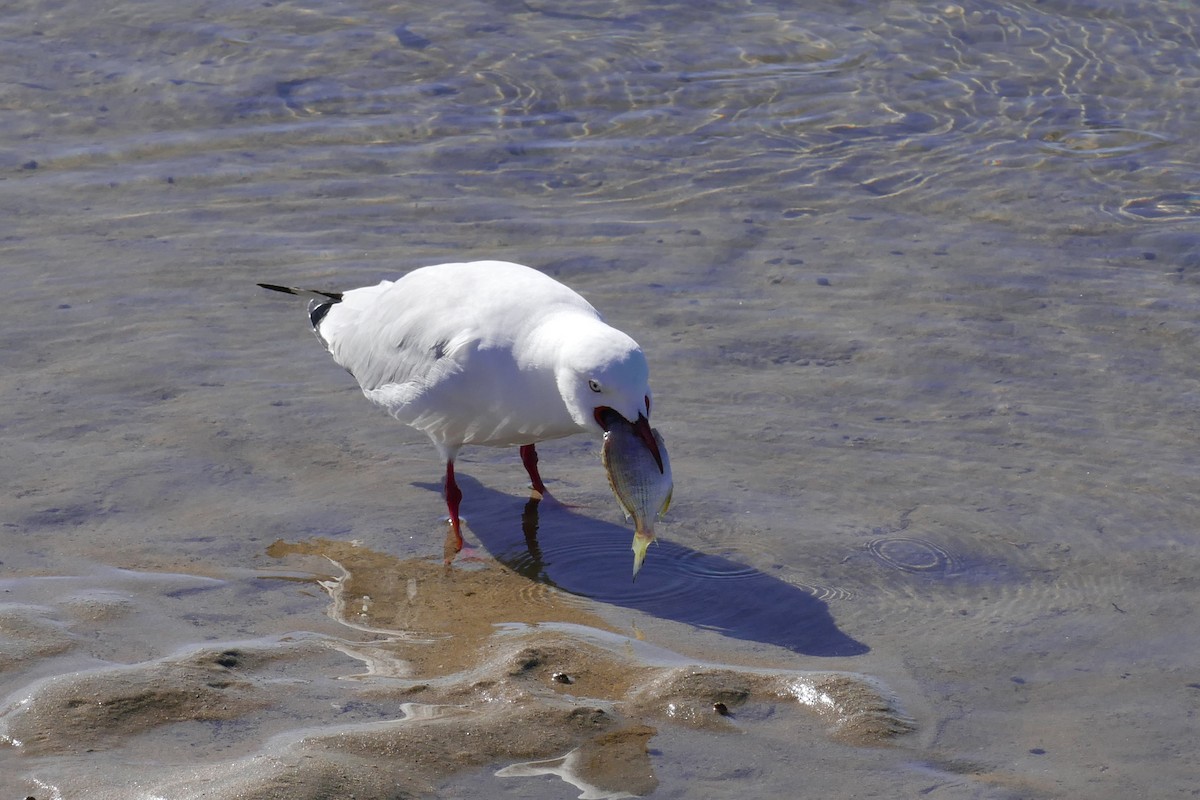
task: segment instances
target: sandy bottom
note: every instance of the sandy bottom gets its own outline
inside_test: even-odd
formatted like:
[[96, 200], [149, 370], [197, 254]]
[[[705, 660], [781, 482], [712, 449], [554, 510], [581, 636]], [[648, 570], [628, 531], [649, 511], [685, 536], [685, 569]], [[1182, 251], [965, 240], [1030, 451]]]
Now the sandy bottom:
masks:
[[[913, 728], [884, 687], [859, 675], [833, 671], [797, 671], [696, 661], [624, 635], [569, 594], [531, 582], [496, 562], [480, 556], [450, 567], [428, 560], [402, 560], [349, 543], [326, 540], [291, 543], [280, 540], [267, 551], [282, 563], [279, 573], [246, 580], [290, 583], [309, 597], [324, 592], [331, 629], [185, 647], [166, 657], [88, 667], [31, 681], [8, 699], [0, 713], [0, 739], [42, 778], [24, 789], [32, 797], [315, 798], [337, 796], [376, 798], [430, 794], [456, 775], [485, 769], [502, 778], [559, 777], [590, 798], [645, 796], [658, 787], [653, 746], [662, 727], [705, 733], [722, 748], [782, 725], [804, 725], [835, 742], [858, 747], [887, 745]], [[86, 579], [29, 579], [7, 583], [0, 619], [6, 673], [23, 663], [65, 663], [85, 630], [133, 625], [156, 617], [154, 593], [187, 601], [195, 615], [230, 586], [219, 581], [164, 574], [125, 573], [102, 578], [121, 589], [97, 589]], [[96, 760], [127, 764], [134, 752], [139, 770], [95, 770]]]
[[[0, 787], [9, 797], [60, 798], [565, 798], [925, 797], [934, 800], [1189, 798], [1198, 789], [1200, 497], [1200, 194], [1195, 3], [1144, 3], [1127, 15], [1098, 0], [969, 3], [524, 1], [175, 2], [6, 0], [0, 20], [0, 268], [5, 276], [0, 367]], [[257, 289], [257, 281], [345, 290], [438, 262], [486, 258], [524, 262], [572, 286], [647, 350], [656, 425], [671, 452], [675, 497], [636, 583], [629, 582], [631, 532], [606, 488], [595, 439], [579, 437], [539, 446], [550, 491], [574, 508], [531, 507], [516, 452], [471, 448], [459, 463], [471, 552], [444, 569], [440, 466], [428, 441], [373, 410], [309, 332], [303, 303]]]

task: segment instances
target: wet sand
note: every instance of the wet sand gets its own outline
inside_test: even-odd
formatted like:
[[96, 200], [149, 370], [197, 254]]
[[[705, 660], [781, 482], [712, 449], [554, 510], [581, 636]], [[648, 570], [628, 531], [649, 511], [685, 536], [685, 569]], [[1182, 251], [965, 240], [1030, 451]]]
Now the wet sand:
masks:
[[[754, 734], [762, 720], [777, 717], [821, 731], [835, 741], [861, 747], [886, 745], [913, 727], [881, 686], [853, 673], [797, 671], [699, 662], [611, 631], [611, 625], [556, 589], [532, 587], [527, 579], [486, 558], [451, 568], [432, 560], [400, 560], [347, 542], [314, 539], [304, 543], [275, 542], [267, 551], [287, 571], [270, 578], [322, 589], [328, 596], [327, 612], [343, 635], [308, 633], [189, 647], [165, 657], [122, 665], [93, 666], [31, 682], [0, 711], [0, 740], [26, 758], [59, 775], [52, 796], [293, 797], [428, 795], [455, 774], [504, 763], [497, 777], [559, 776], [591, 797], [646, 796], [659, 785], [648, 747], [662, 725], [706, 731], [721, 739]], [[6, 584], [6, 594], [45, 590], [45, 580], [70, 590], [51, 605], [7, 605], [4, 629], [6, 650], [25, 659], [64, 657], [72, 650], [69, 633], [131, 622], [139, 601], [95, 592], [70, 579], [29, 579]], [[71, 776], [81, 760], [124, 749], [160, 753], [131, 780], [114, 772], [105, 778]], [[242, 755], [223, 760], [210, 741], [206, 766], [168, 769], [179, 735], [203, 748], [204, 731]], [[254, 745], [244, 734], [271, 729], [264, 716], [293, 726]], [[130, 575], [127, 582], [196, 584], [195, 579]], [[310, 706], [336, 696], [319, 727]], [[338, 686], [335, 692], [311, 678], [321, 673]], [[327, 571], [302, 579], [301, 568], [314, 565]], [[47, 631], [66, 628], [68, 641]]]

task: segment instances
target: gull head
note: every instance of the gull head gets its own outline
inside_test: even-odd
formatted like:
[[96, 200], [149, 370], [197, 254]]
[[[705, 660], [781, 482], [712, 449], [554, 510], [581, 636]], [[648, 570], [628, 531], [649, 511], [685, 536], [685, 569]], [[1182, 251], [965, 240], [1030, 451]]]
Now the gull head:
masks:
[[649, 368], [640, 346], [625, 334], [598, 321], [595, 325], [581, 331], [569, 341], [562, 343], [562, 354], [557, 373], [557, 384], [568, 411], [580, 428], [601, 435], [621, 419], [643, 431], [650, 450], [655, 450], [648, 422], [651, 405], [651, 391], [649, 387]]
[[597, 433], [606, 434], [616, 425], [627, 424], [650, 452], [661, 474], [664, 470], [663, 459], [649, 423], [651, 404], [651, 393], [648, 382], [648, 368], [642, 351], [635, 345], [620, 358], [596, 365], [585, 372], [578, 374], [572, 387], [574, 407], [567, 401], [573, 417]]

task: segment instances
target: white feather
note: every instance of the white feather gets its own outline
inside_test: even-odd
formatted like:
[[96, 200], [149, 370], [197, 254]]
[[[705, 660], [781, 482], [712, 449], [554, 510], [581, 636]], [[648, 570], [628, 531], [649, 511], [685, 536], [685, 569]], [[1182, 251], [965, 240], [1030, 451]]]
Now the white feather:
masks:
[[[514, 446], [586, 432], [603, 433], [592, 417], [593, 405], [606, 405], [635, 419], [648, 395], [648, 371], [640, 347], [629, 336], [605, 324], [596, 310], [576, 292], [535, 270], [505, 261], [441, 264], [418, 269], [397, 280], [345, 292], [318, 322], [316, 330], [335, 360], [357, 379], [365, 395], [400, 421], [426, 433], [448, 460], [465, 444]], [[587, 382], [593, 378], [604, 382], [604, 398], [588, 398]]]

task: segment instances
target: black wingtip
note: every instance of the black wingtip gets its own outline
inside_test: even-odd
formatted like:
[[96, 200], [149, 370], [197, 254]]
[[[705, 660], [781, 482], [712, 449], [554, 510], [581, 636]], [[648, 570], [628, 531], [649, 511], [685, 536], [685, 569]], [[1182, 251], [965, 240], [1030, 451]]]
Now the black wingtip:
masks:
[[265, 289], [293, 295], [310, 297], [309, 314], [312, 327], [316, 329], [332, 307], [343, 300], [343, 292], [327, 292], [319, 290], [301, 289], [265, 283], [257, 283], [258, 286]]
[[257, 283], [259, 287], [270, 290], [293, 295], [318, 297], [335, 303], [340, 302], [343, 298], [343, 292], [328, 292], [320, 290], [310, 289], [303, 289], [264, 283]]
[[331, 300], [324, 302], [313, 300], [310, 304], [309, 312], [310, 322], [314, 330], [318, 328], [321, 322], [325, 317], [333, 306], [339, 301]]

